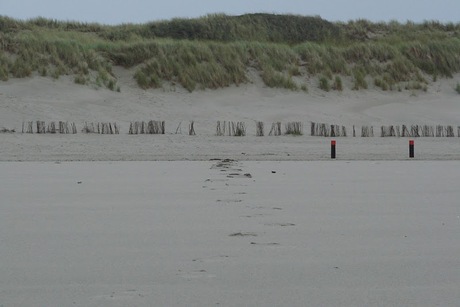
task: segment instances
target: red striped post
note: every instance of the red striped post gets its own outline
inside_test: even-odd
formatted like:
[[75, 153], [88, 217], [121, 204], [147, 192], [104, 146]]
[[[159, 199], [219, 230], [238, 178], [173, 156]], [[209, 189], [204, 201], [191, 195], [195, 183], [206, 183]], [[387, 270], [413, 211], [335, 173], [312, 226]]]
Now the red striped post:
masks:
[[409, 158], [414, 158], [415, 154], [414, 145], [414, 140], [409, 140]]
[[336, 140], [331, 140], [331, 159], [335, 159], [336, 157]]

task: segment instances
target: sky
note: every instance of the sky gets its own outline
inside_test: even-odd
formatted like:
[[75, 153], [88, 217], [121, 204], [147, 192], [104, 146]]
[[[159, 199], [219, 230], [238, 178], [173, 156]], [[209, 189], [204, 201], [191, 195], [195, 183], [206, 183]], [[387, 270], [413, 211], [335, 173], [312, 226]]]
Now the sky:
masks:
[[95, 22], [105, 24], [138, 23], [161, 20], [165, 20], [177, 17], [188, 18], [198, 17], [214, 13], [224, 13], [230, 15], [238, 15], [257, 12], [282, 14], [286, 13], [299, 15], [318, 16], [330, 21], [346, 21], [358, 19], [365, 19], [373, 21], [386, 21], [396, 20], [402, 22], [410, 21], [419, 22], [431, 20], [460, 23], [460, 0], [351, 0], [322, 0], [318, 1], [300, 0], [175, 0], [165, 0], [161, 1], [153, 0], [77, 0], [0, 0], [0, 15], [12, 17], [18, 19], [28, 19], [36, 17], [43, 17], [65, 21]]

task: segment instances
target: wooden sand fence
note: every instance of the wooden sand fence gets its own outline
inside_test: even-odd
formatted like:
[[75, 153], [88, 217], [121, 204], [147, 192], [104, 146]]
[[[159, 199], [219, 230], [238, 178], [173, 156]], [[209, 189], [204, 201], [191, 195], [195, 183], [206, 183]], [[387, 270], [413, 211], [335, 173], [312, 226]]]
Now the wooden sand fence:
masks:
[[270, 128], [269, 136], [280, 136], [282, 134], [281, 127], [281, 122], [274, 122], [276, 123], [272, 123], [271, 130]]
[[165, 121], [157, 121], [151, 120], [148, 122], [143, 121], [139, 121], [131, 122], [130, 124], [129, 133], [130, 135], [139, 134], [165, 134]]
[[[381, 126], [381, 137], [412, 137], [416, 138], [421, 137], [455, 137], [454, 127], [450, 125], [446, 126], [441, 125], [437, 125], [436, 127], [428, 125], [411, 125], [410, 127], [406, 125], [398, 126], [400, 125], [390, 125], [388, 126]], [[460, 138], [460, 127], [457, 128], [458, 135]]]
[[119, 128], [117, 124], [118, 123], [103, 122], [99, 122], [95, 123], [91, 122], [85, 122], [82, 132], [88, 134], [119, 134]]
[[311, 136], [330, 137], [347, 137], [347, 130], [345, 126], [342, 126], [331, 124], [311, 122], [310, 127], [310, 132]]
[[233, 136], [246, 136], [246, 126], [244, 122], [235, 122], [217, 121], [216, 130], [216, 136], [226, 136], [224, 135]]
[[301, 122], [290, 122], [286, 124], [285, 125], [285, 134], [288, 135], [295, 135], [299, 136], [303, 134], [303, 126]]
[[374, 131], [373, 126], [362, 126], [361, 129], [361, 137], [374, 137]]
[[34, 126], [33, 120], [28, 122], [22, 122], [22, 133], [26, 133], [33, 134], [34, 132], [33, 126], [37, 127], [36, 128], [35, 133], [40, 134], [77, 134], [77, 129], [75, 123], [71, 123], [62, 121], [57, 122], [51, 121], [47, 125], [45, 121], [36, 121]]
[[257, 121], [256, 124], [256, 136], [261, 137], [262, 135], [263, 137], [265, 133], [264, 128], [264, 123], [261, 121]]

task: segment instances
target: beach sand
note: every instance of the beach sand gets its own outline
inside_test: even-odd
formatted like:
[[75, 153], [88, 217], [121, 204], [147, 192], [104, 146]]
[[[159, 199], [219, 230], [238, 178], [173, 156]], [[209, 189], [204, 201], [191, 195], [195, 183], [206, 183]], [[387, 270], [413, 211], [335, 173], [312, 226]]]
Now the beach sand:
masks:
[[[130, 72], [115, 68], [122, 93], [73, 84], [71, 77], [15, 79], [0, 83], [0, 126], [17, 132], [0, 134], [0, 306], [458, 306], [460, 282], [460, 237], [459, 180], [460, 138], [416, 138], [414, 160], [408, 157], [408, 138], [380, 138], [380, 125], [451, 125], [460, 126], [460, 97], [453, 89], [460, 76], [430, 84], [427, 92], [384, 92], [375, 90], [322, 93], [311, 80], [308, 93], [265, 88], [257, 78], [254, 83], [224, 89], [187, 92], [179, 87], [144, 91], [136, 87]], [[37, 121], [73, 121], [79, 130], [76, 135], [21, 134], [22, 122]], [[337, 139], [337, 160], [330, 160], [330, 138], [310, 137], [310, 122], [345, 125], [349, 136]], [[256, 136], [255, 121], [264, 121], [267, 135], [272, 122], [301, 122], [304, 127], [303, 136]], [[128, 135], [129, 122], [165, 120], [166, 135]], [[241, 121], [247, 124], [247, 137], [216, 136], [216, 121]], [[116, 122], [122, 132], [117, 135], [82, 134], [84, 122]], [[361, 125], [374, 126], [376, 136], [371, 138], [351, 137], [352, 126], [356, 126], [359, 136]], [[189, 136], [186, 129], [190, 121], [195, 121], [196, 136]]]
[[[181, 89], [161, 89], [144, 91], [136, 86], [129, 71], [116, 69], [121, 87], [121, 93], [74, 84], [70, 77], [54, 80], [37, 76], [29, 79], [16, 79], [0, 83], [0, 126], [17, 132], [13, 134], [1, 133], [0, 161], [104, 161], [127, 160], [142, 161], [149, 160], [208, 160], [212, 158], [232, 158], [240, 160], [320, 160], [329, 158], [330, 139], [310, 137], [310, 122], [346, 126], [348, 137], [338, 139], [338, 159], [353, 160], [398, 160], [407, 158], [408, 138], [380, 138], [380, 127], [390, 125], [434, 125], [453, 126], [456, 137], [460, 114], [460, 97], [453, 88], [458, 76], [453, 79], [445, 79], [430, 85], [427, 92], [385, 92], [374, 89], [365, 91], [324, 92], [311, 85], [308, 93], [266, 88], [260, 80], [250, 84], [212, 91], [208, 90], [189, 93]], [[416, 158], [426, 160], [457, 160], [460, 156], [460, 138], [419, 138], [416, 143]], [[76, 124], [78, 131], [77, 135], [36, 135], [22, 134], [22, 124], [31, 121], [52, 122], [65, 121]], [[166, 135], [128, 135], [129, 126], [132, 121], [165, 120]], [[217, 121], [245, 122], [247, 132], [245, 137], [216, 137]], [[303, 126], [303, 135], [298, 137], [286, 136], [268, 136], [271, 124], [280, 121], [284, 131], [284, 125], [290, 122], [300, 122]], [[81, 132], [86, 122], [92, 123], [109, 122], [118, 124], [120, 135], [88, 135]], [[374, 126], [374, 138], [361, 138], [361, 126]], [[256, 137], [256, 121], [264, 122], [265, 137]], [[188, 136], [188, 124], [194, 120], [196, 136]], [[357, 136], [353, 138], [353, 125]]]
[[374, 161], [246, 162], [216, 160], [197, 162], [178, 161], [174, 162], [0, 162], [1, 213], [0, 218], [0, 304], [4, 306], [412, 306], [458, 306], [460, 281], [460, 226], [458, 161]]

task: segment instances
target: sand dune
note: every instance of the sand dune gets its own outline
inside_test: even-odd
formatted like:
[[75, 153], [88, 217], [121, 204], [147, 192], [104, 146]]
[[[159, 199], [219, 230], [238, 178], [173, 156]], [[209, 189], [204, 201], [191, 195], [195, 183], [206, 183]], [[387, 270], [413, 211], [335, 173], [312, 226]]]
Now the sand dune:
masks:
[[[37, 77], [0, 83], [0, 126], [17, 132], [0, 135], [0, 306], [421, 306], [458, 306], [460, 286], [458, 184], [459, 180], [460, 138], [417, 138], [415, 161], [408, 161], [408, 138], [346, 137], [337, 139], [337, 158], [344, 161], [330, 161], [330, 138], [309, 136], [309, 121], [348, 126], [375, 125], [427, 124], [460, 125], [460, 96], [452, 89], [459, 77], [429, 85], [427, 93], [366, 91], [322, 92], [311, 81], [310, 94], [265, 88], [259, 82], [220, 90], [189, 93], [180, 88], [143, 91], [136, 87], [128, 71], [116, 69], [121, 85], [121, 93], [74, 84], [70, 77], [57, 80]], [[21, 134], [22, 121], [74, 121], [80, 130], [85, 122], [118, 122], [121, 131], [120, 135], [74, 134]], [[304, 136], [255, 136], [255, 121], [263, 121], [268, 127], [275, 121], [304, 123]], [[152, 120], [166, 121], [166, 135], [128, 135], [129, 122]], [[245, 121], [249, 135], [242, 137], [215, 136], [217, 120]], [[188, 136], [186, 127], [193, 119], [197, 136]], [[175, 133], [182, 121], [182, 133]]]
[[385, 92], [375, 89], [358, 91], [346, 90], [342, 93], [334, 92], [326, 93], [316, 88], [312, 79], [309, 93], [267, 88], [260, 82], [216, 90], [197, 91], [190, 93], [180, 88], [170, 88], [145, 91], [137, 87], [131, 79], [131, 73], [122, 69], [117, 69], [121, 86], [121, 93], [74, 84], [71, 78], [64, 78], [54, 81], [48, 78], [38, 77], [26, 79], [16, 79], [0, 83], [1, 114], [0, 125], [19, 128], [23, 120], [65, 120], [77, 122], [90, 121], [115, 121], [124, 123], [129, 121], [156, 118], [169, 122], [173, 128], [181, 121], [194, 121], [205, 124], [209, 122], [213, 123], [217, 120], [252, 121], [311, 121], [353, 125], [422, 123], [423, 124], [457, 124], [460, 113], [458, 105], [459, 96], [453, 88], [460, 77], [440, 81], [429, 86], [428, 92], [395, 91]]
[[[21, 131], [23, 121], [64, 121], [75, 122], [79, 130], [83, 128], [85, 122], [115, 122], [120, 126], [121, 134], [113, 137], [84, 135], [70, 136], [33, 136], [17, 133], [13, 135], [1, 135], [3, 145], [0, 151], [0, 160], [199, 160], [222, 156], [256, 160], [310, 160], [321, 159], [327, 156], [327, 141], [309, 137], [309, 122], [321, 122], [347, 126], [349, 135], [354, 124], [359, 130], [361, 125], [375, 125], [376, 129], [382, 125], [418, 124], [423, 125], [460, 125], [460, 96], [452, 89], [459, 77], [440, 81], [429, 86], [428, 92], [383, 92], [375, 89], [364, 91], [324, 92], [316, 88], [313, 80], [308, 93], [266, 88], [256, 79], [255, 83], [212, 91], [208, 90], [189, 93], [179, 87], [144, 91], [136, 86], [129, 71], [120, 68], [116, 70], [121, 86], [121, 93], [74, 84], [70, 77], [54, 81], [48, 78], [37, 77], [26, 79], [16, 79], [0, 83], [0, 127]], [[349, 159], [400, 159], [404, 157], [399, 152], [404, 150], [406, 140], [361, 140], [348, 138], [341, 143], [351, 148], [342, 152], [341, 158]], [[298, 121], [304, 123], [304, 136], [295, 139], [288, 137], [255, 139], [255, 121], [264, 121], [267, 135], [271, 124], [278, 121], [283, 122]], [[458, 140], [420, 140], [426, 146], [424, 159], [458, 159]], [[127, 136], [130, 121], [162, 120], [166, 122], [166, 136], [144, 137]], [[215, 138], [216, 121], [242, 121], [247, 124], [247, 138]], [[192, 138], [187, 136], [187, 127], [190, 121], [194, 121], [197, 135]], [[388, 146], [394, 146], [397, 154], [384, 157], [392, 152], [385, 151]], [[182, 135], [175, 134], [180, 124]], [[372, 150], [374, 142], [381, 146]], [[364, 150], [366, 141], [371, 146]], [[305, 144], [311, 149], [305, 152]]]

